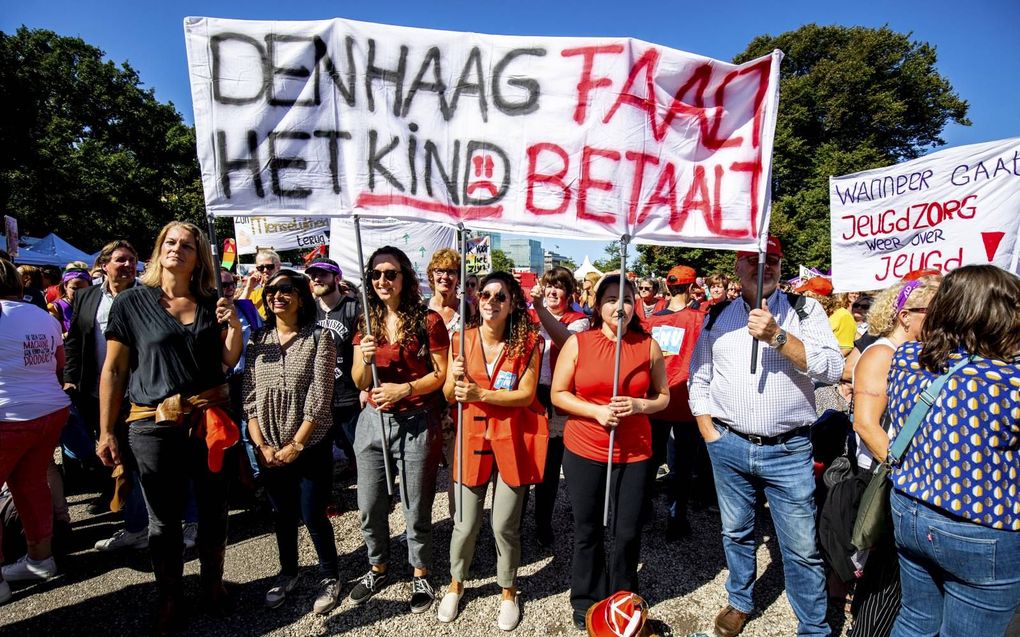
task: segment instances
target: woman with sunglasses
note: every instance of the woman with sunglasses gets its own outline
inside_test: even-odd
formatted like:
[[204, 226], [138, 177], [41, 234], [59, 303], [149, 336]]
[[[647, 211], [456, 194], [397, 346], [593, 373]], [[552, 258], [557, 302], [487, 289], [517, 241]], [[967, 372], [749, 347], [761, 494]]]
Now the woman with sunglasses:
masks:
[[[371, 324], [368, 330], [363, 318], [353, 342], [361, 348], [353, 360], [352, 377], [359, 389], [370, 390], [368, 403], [358, 419], [354, 443], [358, 473], [358, 505], [371, 568], [355, 586], [350, 595], [353, 604], [365, 603], [387, 583], [389, 560], [389, 501], [384, 462], [388, 453], [394, 473], [400, 473], [400, 494], [406, 524], [408, 557], [414, 571], [410, 601], [411, 612], [426, 612], [434, 600], [434, 592], [426, 577], [432, 557], [432, 508], [442, 444], [439, 414], [447, 406], [441, 391], [447, 373], [449, 338], [442, 317], [425, 306], [420, 296], [417, 276], [406, 254], [393, 246], [383, 246], [369, 257], [363, 281], [372, 288], [367, 291], [367, 311]], [[373, 387], [372, 364], [376, 369], [379, 384]]]
[[667, 303], [665, 299], [657, 298], [659, 287], [659, 281], [652, 277], [644, 277], [639, 280], [637, 285], [638, 293], [638, 316], [642, 319], [647, 319], [655, 313], [660, 311], [666, 307]]
[[231, 301], [217, 297], [210, 246], [202, 231], [191, 223], [172, 221], [159, 232], [149, 264], [138, 285], [115, 296], [106, 329], [107, 352], [100, 380], [100, 436], [96, 454], [110, 468], [122, 462], [115, 432], [126, 390], [130, 403], [128, 439], [137, 467], [149, 515], [149, 547], [159, 594], [156, 634], [171, 632], [177, 622], [182, 589], [184, 539], [181, 525], [190, 482], [194, 481], [198, 504], [198, 548], [204, 604], [211, 613], [225, 614], [233, 607], [222, 583], [227, 529], [227, 477], [222, 469], [222, 448], [207, 445], [209, 430], [236, 439], [236, 426], [227, 415], [230, 399], [224, 371], [235, 366], [242, 352], [242, 328]]
[[467, 328], [463, 355], [459, 350], [459, 341], [455, 338], [444, 393], [449, 401], [463, 404], [463, 450], [455, 459], [454, 476], [462, 475], [462, 515], [455, 516], [451, 545], [451, 583], [438, 608], [438, 620], [449, 623], [456, 618], [473, 557], [489, 482], [495, 483], [491, 517], [497, 557], [497, 583], [503, 590], [496, 623], [502, 631], [514, 630], [520, 619], [515, 582], [521, 556], [520, 528], [521, 512], [528, 485], [541, 482], [548, 437], [548, 424], [542, 406], [535, 398], [543, 343], [529, 317], [521, 287], [511, 275], [497, 271], [482, 279], [479, 295], [481, 324]]
[[[617, 590], [638, 592], [637, 568], [640, 554], [641, 513], [652, 451], [652, 435], [649, 416], [667, 408], [670, 399], [663, 355], [659, 345], [645, 331], [635, 312], [635, 287], [629, 280], [620, 291], [619, 276], [608, 274], [595, 286], [595, 308], [591, 330], [570, 336], [560, 352], [552, 382], [552, 403], [570, 415], [566, 424], [563, 466], [574, 516], [574, 542], [571, 589], [574, 626], [583, 629], [588, 608]], [[603, 510], [610, 431], [616, 430], [612, 461], [610, 525], [614, 542], [608, 557], [604, 544]], [[624, 316], [620, 361], [620, 392], [614, 399], [613, 382], [618, 323], [617, 313], [622, 304]]]
[[275, 512], [274, 520], [281, 572], [265, 595], [265, 604], [271, 608], [279, 607], [298, 582], [298, 525], [303, 518], [318, 558], [319, 577], [318, 593], [313, 605], [314, 613], [325, 614], [336, 606], [340, 588], [336, 545], [327, 510], [332, 491], [332, 444], [329, 435], [332, 424], [332, 399], [336, 351], [331, 332], [318, 327], [316, 306], [307, 277], [285, 268], [269, 277], [262, 291], [267, 318], [265, 327], [254, 333], [247, 347], [244, 377], [244, 406], [249, 434], [262, 467], [260, 478]]

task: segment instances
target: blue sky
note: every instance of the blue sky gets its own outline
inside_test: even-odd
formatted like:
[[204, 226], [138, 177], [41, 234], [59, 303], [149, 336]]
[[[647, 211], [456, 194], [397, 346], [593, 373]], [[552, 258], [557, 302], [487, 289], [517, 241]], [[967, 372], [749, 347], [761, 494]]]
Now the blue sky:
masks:
[[[635, 0], [591, 0], [584, 2], [518, 0], [505, 3], [456, 0], [415, 2], [392, 0], [346, 4], [313, 0], [295, 3], [255, 0], [232, 2], [207, 0], [148, 2], [114, 0], [103, 2], [52, 0], [45, 2], [8, 2], [0, 12], [0, 31], [11, 32], [21, 25], [77, 36], [104, 50], [113, 61], [129, 61], [161, 100], [173, 102], [189, 123], [192, 117], [182, 21], [188, 15], [252, 19], [304, 20], [337, 17], [417, 27], [509, 34], [570, 36], [628, 36], [719, 59], [730, 59], [759, 34], [777, 34], [808, 23], [873, 26], [886, 26], [937, 46], [939, 69], [970, 106], [971, 127], [950, 125], [943, 134], [948, 146], [954, 146], [1020, 135], [1020, 83], [1016, 64], [1020, 61], [1020, 0], [972, 0], [968, 2], [896, 0], [837, 3], [814, 0], [772, 3], [718, 0], [706, 3]], [[594, 259], [602, 256], [604, 243], [582, 241], [544, 240], [546, 247], [580, 260], [588, 253]]]

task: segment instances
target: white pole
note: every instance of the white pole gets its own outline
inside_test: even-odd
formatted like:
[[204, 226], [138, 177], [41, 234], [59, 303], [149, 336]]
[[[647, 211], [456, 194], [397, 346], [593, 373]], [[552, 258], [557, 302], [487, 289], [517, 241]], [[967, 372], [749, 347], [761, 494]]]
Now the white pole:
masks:
[[[460, 261], [459, 291], [460, 295], [459, 306], [460, 322], [459, 349], [460, 355], [466, 359], [465, 344], [467, 313], [466, 282], [466, 239], [467, 231], [462, 224], [458, 224]], [[463, 522], [463, 438], [464, 434], [463, 427], [463, 403], [457, 402], [456, 462], [458, 468], [457, 473], [456, 511], [458, 516], [458, 521]]]
[[[391, 498], [393, 494], [393, 473], [389, 451], [389, 443], [385, 428], [381, 411], [378, 415], [387, 491]], [[367, 335], [371, 334], [371, 322], [368, 304], [368, 286], [372, 284], [370, 276], [365, 276], [362, 281], [361, 290], [364, 322]], [[355, 215], [354, 220], [359, 267], [362, 272], [366, 272], [364, 260], [359, 216]], [[377, 370], [373, 359], [370, 365], [373, 382], [373, 388], [379, 386]]]
[[[622, 341], [625, 327], [624, 322], [625, 312], [624, 308], [627, 247], [630, 237], [626, 234], [621, 237], [620, 246], [621, 257], [619, 275], [617, 319], [617, 338], [615, 348], [615, 355], [613, 375], [613, 398], [617, 397], [621, 391], [619, 387]], [[609, 521], [611, 478], [616, 426], [610, 430], [609, 445], [608, 449], [603, 521], [604, 527], [608, 527]], [[601, 311], [596, 306], [595, 311]]]

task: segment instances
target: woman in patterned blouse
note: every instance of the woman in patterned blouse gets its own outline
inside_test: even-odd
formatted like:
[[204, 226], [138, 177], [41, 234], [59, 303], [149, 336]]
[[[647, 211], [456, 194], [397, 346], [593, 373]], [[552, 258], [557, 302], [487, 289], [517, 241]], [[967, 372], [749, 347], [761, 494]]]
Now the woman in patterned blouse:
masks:
[[290, 270], [281, 270], [269, 279], [262, 292], [267, 317], [265, 327], [253, 334], [247, 348], [244, 377], [244, 404], [251, 441], [257, 447], [259, 460], [263, 467], [261, 478], [275, 512], [274, 521], [281, 571], [264, 598], [268, 607], [275, 608], [281, 605], [298, 580], [298, 526], [301, 519], [305, 521], [319, 560], [319, 590], [313, 606], [314, 613], [323, 614], [335, 607], [340, 589], [337, 555], [333, 529], [326, 512], [332, 488], [331, 408], [336, 354], [331, 332], [317, 327], [316, 308], [307, 277]]
[[1020, 601], [1020, 399], [1020, 278], [990, 265], [964, 266], [947, 275], [928, 308], [920, 343], [906, 343], [895, 352], [889, 375], [888, 406], [893, 432], [900, 430], [922, 390], [965, 356], [971, 359], [947, 381], [893, 474], [892, 508], [902, 581], [902, 606], [892, 633], [894, 637], [925, 635], [1003, 635]]

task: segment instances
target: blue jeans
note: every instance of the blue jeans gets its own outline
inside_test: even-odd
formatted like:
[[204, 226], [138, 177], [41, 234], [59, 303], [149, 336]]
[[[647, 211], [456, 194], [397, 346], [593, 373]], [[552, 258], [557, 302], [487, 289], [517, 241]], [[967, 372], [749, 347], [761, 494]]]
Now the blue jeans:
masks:
[[892, 630], [892, 637], [934, 636], [957, 637], [977, 635], [1002, 636], [1020, 603], [1020, 532], [994, 529], [948, 516], [938, 510], [894, 490], [890, 500], [901, 573], [902, 593], [901, 611]]
[[717, 425], [721, 437], [707, 444], [712, 463], [722, 522], [723, 546], [729, 570], [727, 585], [730, 606], [748, 614], [753, 610], [752, 592], [757, 570], [754, 538], [756, 489], [762, 489], [769, 504], [783, 560], [787, 596], [799, 623], [797, 635], [830, 635], [830, 629], [826, 622], [827, 599], [823, 563], [816, 543], [815, 486], [810, 439], [805, 435], [795, 436], [785, 443], [773, 445], [756, 445]]

